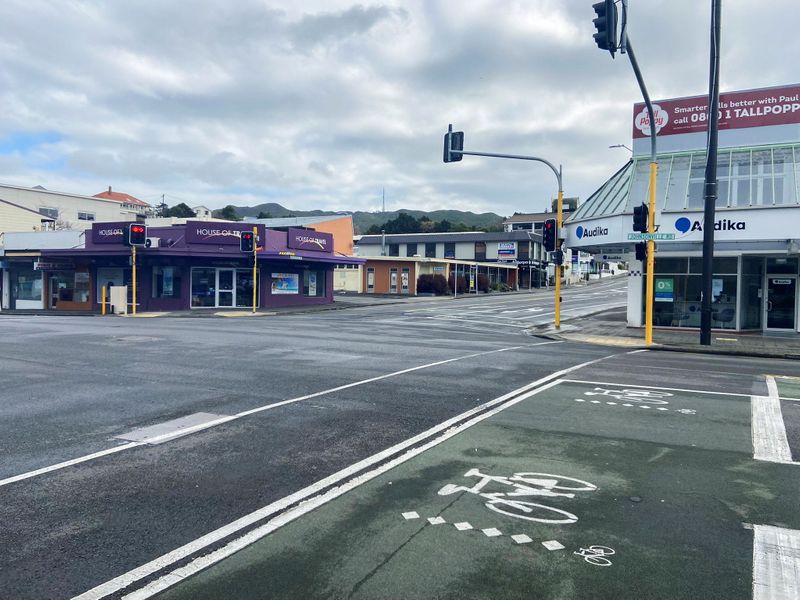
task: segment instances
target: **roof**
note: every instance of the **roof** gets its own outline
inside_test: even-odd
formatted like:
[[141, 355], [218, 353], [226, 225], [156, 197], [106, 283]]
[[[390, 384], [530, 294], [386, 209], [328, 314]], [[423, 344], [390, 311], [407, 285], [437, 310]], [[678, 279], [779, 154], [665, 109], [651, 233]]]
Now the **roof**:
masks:
[[[524, 231], [501, 232], [459, 232], [404, 234], [385, 234], [386, 243], [440, 243], [451, 242], [456, 243], [505, 241], [528, 240], [534, 238], [541, 239], [541, 235], [523, 230]], [[358, 240], [358, 245], [380, 245], [382, 241], [382, 235], [362, 235]]]
[[246, 217], [244, 221], [250, 223], [256, 223], [263, 224], [268, 228], [311, 225], [352, 216], [348, 214], [340, 214], [338, 215], [330, 215], [299, 217], [293, 217], [275, 218], [261, 219]]
[[46, 216], [32, 209], [25, 207], [19, 205], [0, 198], [0, 202], [14, 207], [21, 210], [29, 212], [35, 214], [39, 216], [43, 222], [55, 222], [56, 219]]
[[516, 214], [504, 220], [502, 224], [519, 223], [540, 222], [550, 218], [556, 218], [556, 212], [546, 212], [544, 213], [534, 213]]
[[119, 192], [113, 192], [111, 186], [109, 186], [108, 190], [93, 196], [94, 198], [98, 198], [116, 201], [122, 203], [130, 204], [143, 207], [150, 207], [150, 204], [128, 194]]

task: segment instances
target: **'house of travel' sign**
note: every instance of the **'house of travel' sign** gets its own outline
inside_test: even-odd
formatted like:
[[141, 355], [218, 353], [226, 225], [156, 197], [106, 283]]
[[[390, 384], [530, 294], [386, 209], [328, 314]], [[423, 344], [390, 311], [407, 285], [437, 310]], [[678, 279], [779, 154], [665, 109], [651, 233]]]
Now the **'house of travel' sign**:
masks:
[[289, 228], [287, 238], [287, 247], [298, 250], [306, 250], [329, 253], [333, 253], [333, 234], [320, 232], [308, 229], [303, 229]]
[[[248, 231], [252, 232], [253, 226], [243, 223], [228, 223], [193, 221], [188, 221], [186, 225], [185, 238], [187, 244], [228, 245], [239, 245], [242, 231]], [[263, 244], [265, 234], [263, 225], [257, 225], [258, 230], [258, 234], [261, 238]]]

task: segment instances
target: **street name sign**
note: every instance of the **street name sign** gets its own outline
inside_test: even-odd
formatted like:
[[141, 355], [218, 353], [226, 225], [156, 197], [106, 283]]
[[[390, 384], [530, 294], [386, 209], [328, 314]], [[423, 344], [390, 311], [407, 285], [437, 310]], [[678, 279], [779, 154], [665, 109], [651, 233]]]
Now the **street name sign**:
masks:
[[676, 235], [672, 233], [655, 233], [651, 234], [647, 233], [628, 233], [627, 238], [629, 240], [652, 240], [657, 241], [674, 240]]

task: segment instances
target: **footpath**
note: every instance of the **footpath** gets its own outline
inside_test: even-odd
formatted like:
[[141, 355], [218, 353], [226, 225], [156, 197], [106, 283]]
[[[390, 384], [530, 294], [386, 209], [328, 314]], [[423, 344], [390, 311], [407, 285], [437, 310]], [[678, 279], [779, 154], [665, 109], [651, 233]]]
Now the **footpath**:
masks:
[[[657, 350], [795, 359], [800, 359], [800, 335], [792, 333], [736, 332], [712, 331], [712, 342], [710, 346], [701, 346], [699, 329], [680, 330], [655, 328], [653, 335], [654, 344], [650, 348]], [[601, 312], [591, 316], [564, 322], [558, 331], [551, 325], [533, 330], [532, 334], [552, 339], [556, 339], [611, 346], [622, 346], [632, 348], [647, 348], [644, 342], [644, 328], [632, 328], [626, 326], [626, 312], [624, 308]]]

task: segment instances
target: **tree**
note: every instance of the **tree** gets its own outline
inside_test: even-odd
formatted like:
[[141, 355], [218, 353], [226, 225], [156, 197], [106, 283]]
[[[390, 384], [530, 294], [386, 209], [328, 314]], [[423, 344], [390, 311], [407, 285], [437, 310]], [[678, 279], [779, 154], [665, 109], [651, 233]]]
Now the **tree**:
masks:
[[234, 221], [241, 221], [242, 219], [237, 213], [235, 207], [231, 205], [228, 205], [223, 208], [218, 210], [213, 211], [213, 216], [217, 218]]
[[187, 205], [182, 202], [172, 207], [164, 209], [161, 216], [166, 217], [187, 218], [191, 218], [196, 216], [195, 212]]
[[272, 219], [273, 215], [268, 211], [260, 211], [258, 214], [257, 218], [260, 219]]
[[365, 235], [377, 235], [381, 234], [381, 227], [382, 226], [373, 224], [366, 230]]
[[419, 233], [420, 229], [419, 222], [414, 218], [406, 213], [401, 212], [395, 219], [386, 222], [383, 227], [387, 234]]
[[445, 219], [435, 223], [434, 226], [433, 231], [439, 233], [451, 231], [452, 227], [451, 223]]

